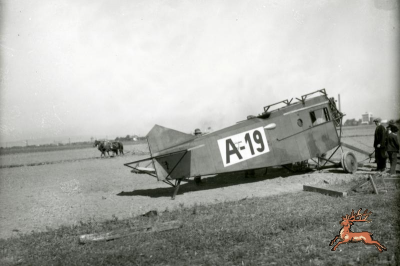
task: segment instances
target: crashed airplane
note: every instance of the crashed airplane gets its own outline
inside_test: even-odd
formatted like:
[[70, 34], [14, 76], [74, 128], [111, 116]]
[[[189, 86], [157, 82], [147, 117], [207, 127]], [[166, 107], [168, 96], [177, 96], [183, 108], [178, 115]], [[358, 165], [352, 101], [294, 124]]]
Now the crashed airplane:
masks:
[[[266, 106], [261, 114], [256, 116], [248, 116], [247, 119], [229, 127], [201, 136], [195, 136], [157, 125], [156, 124], [146, 136], [151, 157], [123, 165], [132, 168], [132, 172], [151, 175], [175, 188], [172, 198], [174, 199], [178, 191], [181, 181], [186, 178], [231, 172], [244, 171], [282, 165], [288, 165], [316, 158], [318, 168], [321, 163], [333, 162], [329, 160], [341, 145], [340, 137], [343, 114], [336, 107], [335, 100], [328, 97], [327, 92], [323, 89], [302, 96], [293, 103], [293, 98]], [[341, 164], [347, 172], [355, 172], [357, 168], [357, 160], [351, 152], [342, 153]], [[146, 161], [153, 166], [152, 168], [140, 166]], [[325, 158], [326, 152], [335, 149], [329, 158]], [[272, 106], [284, 105], [274, 110], [270, 110]]]

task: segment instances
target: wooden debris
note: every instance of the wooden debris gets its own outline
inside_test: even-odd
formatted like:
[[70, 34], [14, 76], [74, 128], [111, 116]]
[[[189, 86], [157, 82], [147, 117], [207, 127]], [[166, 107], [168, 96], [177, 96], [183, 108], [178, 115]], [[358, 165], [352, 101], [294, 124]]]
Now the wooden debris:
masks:
[[316, 187], [311, 186], [303, 185], [303, 190], [306, 191], [316, 192], [329, 195], [332, 196], [342, 197], [346, 197], [347, 196], [347, 192], [338, 191], [332, 190]]
[[365, 181], [365, 178], [362, 182], [355, 185], [348, 190], [349, 191], [356, 191], [357, 189], [358, 188], [359, 188], [370, 182], [369, 178], [368, 177]]
[[375, 194], [379, 194], [379, 192], [387, 192], [387, 187], [385, 181], [385, 180], [389, 180], [388, 178], [384, 178], [386, 174], [382, 173], [377, 173], [373, 175], [368, 175], [368, 178], [360, 183], [357, 184], [349, 189], [348, 191], [357, 191], [358, 188], [360, 188], [366, 184], [369, 183], [372, 185], [373, 190]]
[[386, 184], [384, 180], [385, 174], [383, 173], [377, 173], [369, 178], [373, 187], [375, 193], [378, 194], [379, 185], [378, 187], [378, 181], [383, 184], [383, 189], [380, 190], [380, 192], [387, 192], [387, 189]]
[[83, 244], [91, 242], [106, 241], [120, 238], [130, 236], [141, 233], [148, 233], [165, 231], [170, 230], [177, 229], [182, 227], [182, 221], [173, 221], [169, 222], [155, 224], [149, 224], [145, 226], [138, 227], [126, 229], [117, 230], [105, 233], [98, 233], [81, 235], [79, 238], [79, 243]]
[[158, 214], [157, 210], [152, 210], [148, 212], [142, 215], [142, 216], [147, 217], [153, 217], [158, 215]]
[[370, 178], [369, 178], [373, 187], [375, 193], [378, 194], [379, 194], [378, 189], [377, 191], [377, 186], [376, 185], [373, 177], [371, 175]]

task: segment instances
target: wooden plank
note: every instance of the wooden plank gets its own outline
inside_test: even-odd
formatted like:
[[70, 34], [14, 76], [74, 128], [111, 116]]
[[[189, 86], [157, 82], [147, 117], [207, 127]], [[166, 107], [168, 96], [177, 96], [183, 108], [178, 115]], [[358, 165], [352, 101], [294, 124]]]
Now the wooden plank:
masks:
[[329, 194], [327, 195], [334, 196], [345, 197], [347, 196], [347, 192], [336, 191], [327, 189], [319, 188], [320, 187], [315, 187], [311, 186], [303, 185], [303, 190], [306, 191], [316, 192], [324, 194]]
[[378, 194], [379, 194], [375, 183], [374, 180], [373, 176], [371, 176], [370, 179], [372, 185], [375, 193]]
[[144, 226], [126, 229], [118, 230], [113, 231], [104, 233], [98, 233], [81, 235], [79, 238], [79, 242], [83, 244], [85, 243], [102, 241], [106, 241], [120, 238], [142, 233], [158, 232], [170, 230], [175, 229], [182, 227], [182, 222], [178, 221], [173, 221], [157, 224], [151, 224]]

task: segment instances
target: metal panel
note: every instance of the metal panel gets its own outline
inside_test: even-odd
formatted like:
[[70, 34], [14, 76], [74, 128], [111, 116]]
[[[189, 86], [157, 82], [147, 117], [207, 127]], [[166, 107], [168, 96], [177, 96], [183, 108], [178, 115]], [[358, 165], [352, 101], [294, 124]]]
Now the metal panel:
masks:
[[310, 151], [310, 157], [317, 157], [339, 145], [339, 140], [337, 136], [336, 130], [332, 121], [326, 123], [315, 126], [309, 131], [306, 137], [308, 146]]
[[167, 128], [157, 125], [155, 125], [147, 135], [148, 142], [152, 153], [155, 153], [175, 146], [186, 141], [190, 141], [190, 140], [194, 139], [194, 136], [181, 132], [171, 129]]
[[215, 173], [216, 171], [214, 158], [217, 158], [217, 156], [211, 153], [212, 139], [208, 138], [205, 138], [195, 142], [193, 146], [198, 147], [191, 151], [192, 155], [191, 166], [191, 171], [190, 176], [205, 175]]
[[215, 132], [198, 137], [156, 125], [147, 136], [153, 160], [159, 180], [172, 179], [178, 179], [191, 176], [213, 174], [246, 170], [297, 162], [321, 155], [339, 145], [339, 139], [333, 121], [326, 122], [320, 117], [319, 125], [313, 125], [310, 116], [310, 112], [316, 110], [327, 107], [332, 118], [331, 110], [329, 108], [328, 99], [324, 90], [321, 90], [323, 96], [308, 98], [311, 94], [303, 95], [299, 102], [289, 105], [289, 101], [283, 101], [287, 106], [241, 122]]
[[[210, 145], [211, 155], [214, 161], [214, 165], [217, 173], [229, 172], [247, 170], [249, 166], [262, 167], [275, 158], [272, 155], [271, 146], [270, 146], [273, 141], [268, 139], [266, 132], [263, 127], [273, 122], [272, 120], [255, 119], [251, 122], [247, 121], [230, 127], [230, 131], [224, 131], [211, 137], [212, 145]], [[237, 141], [237, 135], [244, 136], [248, 133], [254, 132], [257, 128], [258, 133], [255, 137], [259, 137], [263, 134], [262, 143], [269, 146], [264, 146], [264, 148], [268, 148], [269, 151], [265, 153], [254, 151], [258, 154], [250, 159], [244, 155], [248, 153], [250, 138], [248, 142], [243, 139], [242, 143], [235, 143], [235, 145], [239, 145], [237, 150], [239, 154], [245, 156], [235, 164], [230, 164], [224, 167], [224, 161], [221, 159], [226, 155], [217, 142], [226, 139], [232, 139], [232, 141]], [[254, 149], [261, 149], [262, 146], [256, 146], [259, 145], [263, 145], [258, 142], [259, 138], [255, 139], [252, 135], [249, 135], [254, 145]], [[268, 143], [264, 143], [265, 140]]]
[[[311, 122], [307, 109], [296, 114], [291, 116], [292, 124], [294, 128], [294, 132], [298, 133], [298, 134], [294, 136], [294, 140], [298, 148], [299, 154], [299, 160], [297, 161], [301, 161], [306, 160], [310, 158], [310, 153], [305, 136], [305, 133], [301, 133], [309, 129], [311, 126]], [[300, 118], [302, 125], [300, 126], [298, 125], [298, 121]]]
[[186, 152], [173, 154], [172, 155], [159, 158], [155, 159], [155, 163], [156, 171], [158, 176], [158, 180], [173, 179], [185, 178], [190, 176], [190, 168], [191, 152]]
[[[278, 157], [278, 161], [277, 164], [285, 164], [297, 162], [301, 160], [301, 158], [299, 155], [299, 147], [296, 142], [295, 134], [301, 131], [296, 127], [298, 126], [294, 127], [292, 120], [297, 121], [297, 119], [291, 117], [298, 117], [295, 113], [284, 116], [279, 116], [277, 124], [277, 132], [279, 135], [274, 144], [274, 152], [276, 157]], [[290, 136], [292, 137], [285, 138], [285, 136]]]
[[325, 124], [326, 129], [328, 137], [328, 139], [324, 139], [326, 145], [326, 149], [330, 150], [336, 147], [340, 144], [339, 136], [338, 136], [336, 128], [333, 121], [332, 121], [329, 123]]
[[310, 157], [312, 158], [321, 156], [324, 152], [323, 151], [324, 149], [323, 144], [321, 140], [325, 133], [325, 128], [322, 124], [317, 127], [311, 128], [306, 134], [306, 138], [308, 147], [310, 152]]

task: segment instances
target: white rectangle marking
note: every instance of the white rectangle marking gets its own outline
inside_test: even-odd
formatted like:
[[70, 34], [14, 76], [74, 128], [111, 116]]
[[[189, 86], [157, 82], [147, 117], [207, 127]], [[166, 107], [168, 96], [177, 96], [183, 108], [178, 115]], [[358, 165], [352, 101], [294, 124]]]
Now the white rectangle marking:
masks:
[[269, 148], [265, 132], [263, 127], [259, 127], [254, 129], [231, 136], [218, 140], [218, 144], [224, 167], [230, 166], [247, 160], [258, 156], [265, 153], [269, 152]]

